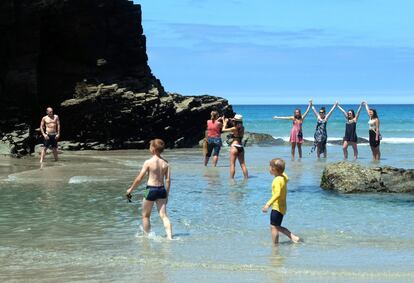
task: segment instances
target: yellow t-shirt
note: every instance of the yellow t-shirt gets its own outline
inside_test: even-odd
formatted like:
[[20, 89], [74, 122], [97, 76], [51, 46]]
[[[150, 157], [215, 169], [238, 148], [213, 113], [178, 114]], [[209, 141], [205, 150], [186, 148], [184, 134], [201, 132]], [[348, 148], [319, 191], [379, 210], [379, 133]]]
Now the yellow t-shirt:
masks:
[[272, 183], [272, 196], [267, 203], [267, 205], [272, 207], [273, 210], [276, 210], [285, 215], [287, 206], [286, 203], [287, 188], [288, 176], [284, 173], [282, 174], [284, 175], [275, 177]]

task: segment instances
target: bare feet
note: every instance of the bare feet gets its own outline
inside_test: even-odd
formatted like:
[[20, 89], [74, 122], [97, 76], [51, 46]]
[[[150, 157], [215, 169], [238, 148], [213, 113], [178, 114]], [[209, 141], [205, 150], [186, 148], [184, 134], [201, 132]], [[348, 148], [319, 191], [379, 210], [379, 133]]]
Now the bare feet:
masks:
[[292, 234], [291, 239], [294, 243], [299, 243], [301, 240], [301, 238], [295, 235], [293, 235]]

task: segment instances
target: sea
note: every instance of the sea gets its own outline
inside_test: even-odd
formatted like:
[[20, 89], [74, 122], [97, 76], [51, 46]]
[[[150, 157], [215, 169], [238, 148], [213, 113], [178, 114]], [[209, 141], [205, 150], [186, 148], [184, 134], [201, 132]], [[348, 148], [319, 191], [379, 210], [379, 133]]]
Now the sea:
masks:
[[[38, 155], [20, 159], [0, 156], [0, 282], [7, 282], [414, 282], [414, 194], [342, 194], [320, 189], [321, 174], [326, 164], [343, 160], [342, 146], [328, 143], [328, 157], [318, 160], [310, 146], [303, 146], [303, 159], [290, 160], [290, 146], [252, 146], [245, 149], [250, 178], [243, 181], [240, 166], [236, 166], [236, 180], [229, 180], [229, 147], [222, 147], [218, 167], [203, 167], [202, 149], [197, 148], [165, 150], [164, 157], [171, 163], [172, 173], [171, 194], [168, 203], [168, 211], [173, 227], [174, 240], [168, 241], [155, 208], [152, 215], [152, 233], [146, 237], [142, 234], [141, 211], [144, 183], [134, 192], [131, 204], [123, 195], [141, 168], [143, 161], [150, 156], [148, 150], [92, 151], [62, 152], [60, 162], [52, 162], [52, 156], [48, 154], [44, 168], [40, 168]], [[356, 162], [366, 166], [393, 166], [401, 168], [414, 168], [414, 105], [371, 105], [377, 109], [381, 122], [382, 139], [381, 143], [382, 161], [373, 163], [369, 145], [359, 144], [359, 158]], [[286, 160], [286, 172], [290, 179], [288, 186], [287, 209], [283, 225], [302, 238], [303, 242], [294, 244], [281, 234], [279, 245], [272, 245], [269, 224], [269, 214], [262, 213], [261, 208], [270, 197], [272, 177], [269, 173], [268, 161], [276, 156]], [[272, 120], [273, 116], [291, 116], [297, 105], [234, 105], [234, 111], [243, 115], [246, 131], [264, 133], [288, 140], [292, 121]], [[345, 118], [337, 109], [328, 123], [328, 141], [341, 139], [345, 130]], [[368, 116], [363, 108], [357, 127], [359, 137], [368, 138]], [[304, 138], [312, 140], [316, 119], [310, 112], [304, 123]], [[344, 105], [344, 109], [357, 109], [358, 105]], [[307, 105], [301, 105], [302, 113]]]

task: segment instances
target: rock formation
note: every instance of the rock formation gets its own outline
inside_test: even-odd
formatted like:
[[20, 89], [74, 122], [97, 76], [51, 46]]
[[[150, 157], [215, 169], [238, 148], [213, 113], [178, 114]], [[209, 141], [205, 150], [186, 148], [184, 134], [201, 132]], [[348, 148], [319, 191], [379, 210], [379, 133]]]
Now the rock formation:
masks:
[[391, 167], [382, 167], [370, 168], [364, 167], [355, 163], [345, 162], [339, 162], [327, 165], [323, 172], [321, 179], [321, 188], [329, 190], [334, 190], [343, 193], [379, 192], [396, 193], [405, 193], [414, 192], [414, 169], [402, 169]]
[[190, 147], [196, 144], [204, 134], [206, 121], [210, 115], [211, 109], [216, 109], [226, 115], [233, 115], [232, 110], [225, 99], [209, 96], [184, 96], [168, 93], [160, 96], [156, 88], [146, 93], [137, 93], [115, 85], [86, 87], [89, 94], [82, 98], [66, 100], [61, 105], [61, 115], [66, 118], [61, 121], [65, 138], [72, 141], [66, 149], [117, 149], [122, 148], [126, 149], [147, 147], [150, 140], [157, 137], [163, 139], [168, 147]]
[[[205, 103], [220, 110], [232, 110], [224, 99], [217, 99], [222, 103], [212, 103], [214, 97], [194, 98], [185, 98], [178, 95], [170, 95], [165, 92], [159, 80], [152, 74], [147, 62], [146, 41], [141, 24], [141, 7], [131, 1], [122, 0], [1, 0], [0, 5], [0, 102], [2, 109], [0, 113], [0, 148], [13, 148], [23, 154], [23, 150], [16, 148], [23, 143], [13, 141], [16, 134], [20, 137], [26, 137], [24, 144], [29, 144], [33, 148], [34, 133], [47, 106], [52, 106], [63, 122], [62, 139], [75, 140], [80, 136], [81, 142], [102, 144], [106, 138], [105, 146], [116, 144], [116, 148], [136, 148], [153, 136], [165, 136], [171, 132], [174, 137], [168, 142], [178, 145], [190, 145], [191, 141], [202, 136], [202, 129], [191, 133], [181, 125], [180, 121], [191, 121], [191, 131], [198, 126], [203, 126], [209, 110], [207, 106], [200, 106]], [[16, 132], [16, 125], [23, 125], [29, 128], [30, 137]], [[122, 124], [118, 124], [118, 117], [129, 119], [134, 115], [140, 116]], [[155, 122], [163, 117], [168, 117], [168, 122]], [[117, 90], [105, 89], [116, 84]], [[91, 126], [94, 122], [96, 127], [94, 132]], [[85, 120], [86, 113], [91, 118]], [[121, 130], [123, 134], [116, 140]], [[154, 127], [148, 126], [155, 121]], [[188, 103], [188, 109], [183, 104]], [[74, 97], [79, 100], [71, 101]], [[94, 140], [96, 133], [99, 137]], [[182, 142], [178, 141], [182, 137]]]

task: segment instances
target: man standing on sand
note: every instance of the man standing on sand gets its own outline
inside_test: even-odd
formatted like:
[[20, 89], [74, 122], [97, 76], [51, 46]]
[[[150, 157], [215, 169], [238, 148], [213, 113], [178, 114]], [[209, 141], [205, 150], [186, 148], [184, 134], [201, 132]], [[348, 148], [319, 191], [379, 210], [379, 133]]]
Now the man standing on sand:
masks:
[[53, 110], [50, 106], [46, 110], [47, 115], [43, 117], [41, 121], [40, 128], [41, 133], [44, 138], [44, 147], [41, 152], [40, 163], [42, 163], [46, 154], [48, 148], [52, 149], [55, 160], [56, 162], [58, 159], [57, 144], [57, 140], [59, 139], [61, 127], [60, 129], [60, 121], [58, 116], [53, 114]]

